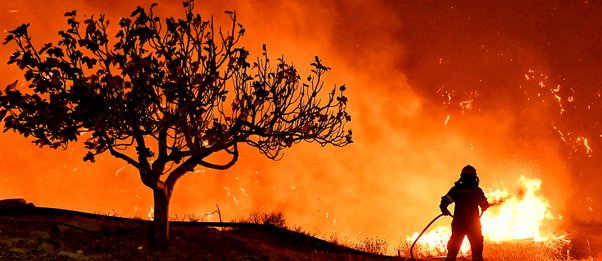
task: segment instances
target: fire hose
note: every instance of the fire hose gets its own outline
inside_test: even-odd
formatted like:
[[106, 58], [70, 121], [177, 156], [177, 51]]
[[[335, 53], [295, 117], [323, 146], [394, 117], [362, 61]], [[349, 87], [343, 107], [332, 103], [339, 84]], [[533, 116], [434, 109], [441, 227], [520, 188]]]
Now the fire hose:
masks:
[[[442, 213], [437, 216], [429, 223], [427, 225], [422, 231], [416, 238], [411, 246], [410, 251], [411, 258], [415, 261], [416, 260], [413, 254], [413, 249], [415, 245], [419, 239], [433, 223], [441, 217], [445, 215], [445, 214]], [[479, 219], [483, 215], [485, 211], [484, 210], [480, 212]], [[450, 215], [453, 219], [453, 215], [450, 214], [449, 217]]]
[[443, 216], [444, 216], [444, 214], [440, 214], [437, 216], [429, 223], [428, 224], [416, 238], [411, 246], [410, 251], [410, 253], [412, 260], [416, 260], [414, 257], [413, 253], [413, 249], [415, 245], [419, 239], [430, 226], [438, 219]]

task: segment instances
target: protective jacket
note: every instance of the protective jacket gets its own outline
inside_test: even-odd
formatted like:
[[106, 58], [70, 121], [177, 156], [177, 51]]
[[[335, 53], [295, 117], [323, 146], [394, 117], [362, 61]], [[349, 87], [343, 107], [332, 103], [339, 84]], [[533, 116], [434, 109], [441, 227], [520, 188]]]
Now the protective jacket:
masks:
[[440, 207], [444, 212], [451, 203], [455, 203], [454, 210], [454, 217], [453, 222], [459, 222], [468, 225], [476, 222], [480, 224], [480, 218], [479, 205], [484, 212], [489, 206], [488, 202], [481, 188], [477, 187], [469, 187], [462, 184], [457, 184], [452, 187], [446, 195], [442, 197]]

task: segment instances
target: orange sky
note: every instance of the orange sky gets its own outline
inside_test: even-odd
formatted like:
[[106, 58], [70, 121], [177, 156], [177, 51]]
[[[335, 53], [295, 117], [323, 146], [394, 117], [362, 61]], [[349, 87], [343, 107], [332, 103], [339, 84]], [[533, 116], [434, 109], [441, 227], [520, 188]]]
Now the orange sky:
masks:
[[[353, 243], [367, 236], [386, 238], [393, 246], [403, 236], [418, 230], [438, 213], [438, 202], [457, 178], [462, 167], [469, 163], [477, 167], [484, 190], [500, 183], [512, 187], [520, 174], [542, 178], [542, 191], [552, 202], [554, 212], [579, 221], [600, 221], [599, 165], [602, 140], [601, 116], [602, 52], [599, 31], [602, 26], [602, 5], [586, 1], [510, 1], [501, 6], [498, 1], [419, 1], [327, 1], [238, 1], [197, 1], [197, 10], [205, 15], [214, 14], [217, 21], [226, 20], [223, 10], [236, 10], [247, 31], [243, 44], [255, 53], [265, 42], [272, 57], [283, 55], [305, 74], [315, 54], [333, 69], [327, 76], [327, 85], [347, 84], [355, 143], [343, 148], [322, 148], [314, 144], [300, 144], [287, 151], [281, 161], [270, 161], [253, 149], [245, 148], [237, 165], [226, 171], [201, 170], [187, 175], [178, 182], [171, 203], [171, 216], [189, 214], [201, 216], [219, 207], [225, 220], [244, 217], [253, 211], [283, 211], [290, 222], [327, 239], [336, 235], [339, 241]], [[11, 132], [0, 135], [0, 198], [22, 197], [38, 205], [145, 218], [152, 204], [152, 192], [143, 186], [135, 169], [107, 154], [94, 164], [82, 162], [83, 146], [76, 143], [65, 151], [37, 148], [27, 140]], [[36, 42], [57, 41], [57, 32], [65, 27], [64, 12], [77, 9], [80, 16], [104, 13], [112, 21], [129, 14], [137, 4], [148, 7], [152, 1], [27, 1], [5, 0], [0, 3], [0, 30], [11, 30], [22, 23], [31, 23], [30, 32]], [[17, 69], [0, 62], [0, 85], [5, 85], [23, 77]], [[179, 1], [158, 1], [158, 14], [176, 16], [181, 14]], [[0, 61], [6, 61], [15, 47], [3, 44], [0, 48]]]

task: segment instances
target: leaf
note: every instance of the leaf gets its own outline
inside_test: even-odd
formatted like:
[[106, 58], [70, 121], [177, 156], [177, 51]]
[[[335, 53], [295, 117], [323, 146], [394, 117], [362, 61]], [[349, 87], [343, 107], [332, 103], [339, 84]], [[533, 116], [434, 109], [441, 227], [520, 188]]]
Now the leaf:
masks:
[[8, 111], [5, 109], [1, 110], [0, 111], [0, 121], [2, 121], [6, 115]]
[[67, 22], [72, 28], [66, 31], [73, 34], [77, 34], [77, 31], [74, 29], [78, 26], [79, 22], [76, 21], [75, 18], [72, 17], [67, 20]]
[[52, 47], [52, 43], [46, 43], [39, 51], [40, 54], [42, 54], [51, 47]]
[[[127, 18], [121, 18], [119, 22], [119, 25], [122, 27], [129, 27], [131, 24], [131, 20]], [[123, 31], [120, 31], [118, 35], [117, 34], [118, 38], [120, 33], [121, 34], [123, 35]]]
[[14, 39], [14, 35], [12, 34], [8, 34], [10, 35], [7, 35], [4, 42], [2, 43], [5, 44], [6, 44]]
[[133, 17], [139, 14], [141, 10], [144, 10], [139, 6], [137, 6], [137, 9], [132, 12], [130, 16]]
[[345, 96], [339, 96], [341, 97], [337, 97], [337, 101], [341, 102], [342, 104], [346, 104], [348, 100]]
[[18, 81], [14, 81], [14, 82], [8, 85], [5, 90], [8, 92], [9, 91], [10, 91], [14, 90], [16, 86]]
[[85, 148], [90, 149], [94, 149], [96, 147], [96, 143], [92, 141], [86, 141], [84, 142]]
[[74, 11], [67, 12], [63, 15], [65, 16], [75, 16], [76, 14], [76, 10], [72, 10]]
[[30, 24], [29, 23], [27, 24], [23, 24], [16, 28], [15, 30], [9, 31], [9, 33], [15, 35], [13, 36], [19, 37], [27, 34], [27, 28], [28, 28]]
[[90, 19], [88, 20], [87, 20], [84, 22], [88, 24], [86, 28], [86, 33], [92, 35], [96, 30], [96, 25], [94, 21], [95, 20]]
[[93, 163], [95, 162], [95, 156], [92, 152], [88, 151], [86, 155], [83, 159], [83, 161], [89, 161]]
[[344, 116], [345, 116], [345, 120], [349, 122], [350, 120], [351, 122], [351, 116], [349, 114], [345, 113]]
[[64, 56], [64, 52], [63, 52], [62, 48], [58, 47], [52, 47], [54, 48], [49, 48], [47, 52], [48, 55], [57, 57], [59, 58]]

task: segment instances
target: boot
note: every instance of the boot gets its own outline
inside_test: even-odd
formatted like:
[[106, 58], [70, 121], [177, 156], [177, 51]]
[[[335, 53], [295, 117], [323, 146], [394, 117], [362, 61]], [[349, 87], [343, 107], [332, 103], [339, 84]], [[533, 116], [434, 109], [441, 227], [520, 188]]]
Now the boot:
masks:
[[455, 261], [457, 256], [458, 252], [454, 251], [448, 251], [447, 256], [445, 260], [448, 261]]

